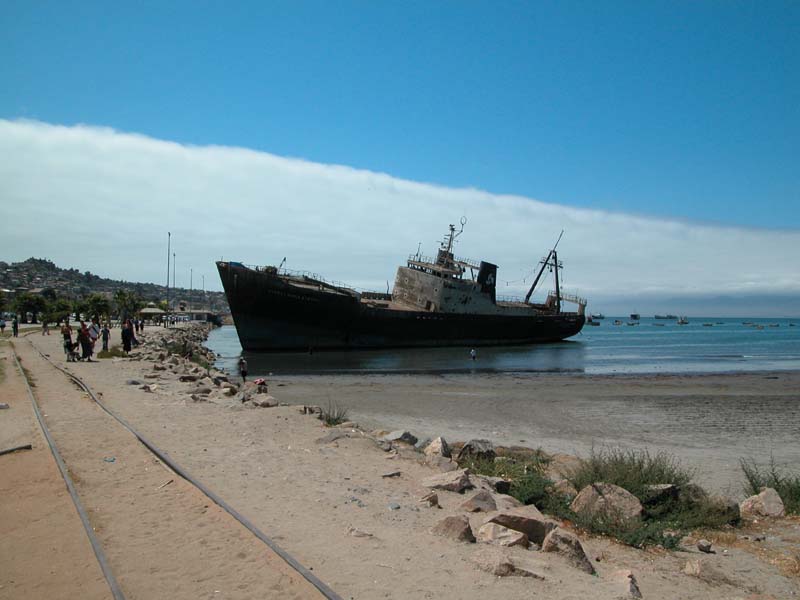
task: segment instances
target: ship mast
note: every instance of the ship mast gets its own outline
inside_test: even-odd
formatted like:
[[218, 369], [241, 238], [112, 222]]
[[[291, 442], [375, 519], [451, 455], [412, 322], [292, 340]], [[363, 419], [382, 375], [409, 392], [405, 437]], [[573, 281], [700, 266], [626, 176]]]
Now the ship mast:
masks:
[[565, 230], [562, 230], [555, 244], [546, 257], [540, 260], [540, 268], [530, 288], [525, 297], [525, 303], [528, 303], [541, 277], [544, 272], [545, 268], [549, 267], [554, 270], [555, 282], [556, 304], [556, 311], [560, 313], [561, 298], [558, 271], [564, 265], [558, 261], [556, 248]]

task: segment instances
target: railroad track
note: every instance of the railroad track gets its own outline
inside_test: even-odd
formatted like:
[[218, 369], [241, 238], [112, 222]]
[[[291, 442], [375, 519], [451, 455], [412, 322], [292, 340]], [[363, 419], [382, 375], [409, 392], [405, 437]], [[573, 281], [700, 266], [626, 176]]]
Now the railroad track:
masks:
[[[320, 580], [297, 560], [277, 544], [245, 517], [218, 495], [194, 477], [167, 454], [140, 433], [129, 423], [105, 405], [81, 378], [61, 367], [27, 340], [34, 352], [54, 369], [59, 372], [90, 398], [93, 403], [136, 438], [147, 451], [193, 488], [210, 500], [249, 532], [261, 544], [276, 555], [298, 575], [316, 590], [316, 596], [334, 600], [341, 600], [341, 597]], [[77, 511], [98, 562], [112, 595], [115, 600], [121, 600], [125, 598], [123, 590], [114, 573], [101, 543], [98, 539], [71, 475], [69, 466], [62, 455], [46, 422], [27, 373], [20, 363], [16, 348], [11, 347], [15, 363], [24, 381], [35, 415], [45, 437]]]

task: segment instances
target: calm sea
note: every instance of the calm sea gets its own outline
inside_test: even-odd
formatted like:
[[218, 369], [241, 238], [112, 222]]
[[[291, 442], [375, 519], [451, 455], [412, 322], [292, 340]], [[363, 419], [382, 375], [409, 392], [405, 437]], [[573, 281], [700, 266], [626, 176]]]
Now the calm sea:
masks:
[[[688, 325], [678, 325], [673, 321], [643, 318], [638, 325], [628, 327], [626, 318], [620, 326], [613, 325], [615, 317], [603, 319], [599, 327], [586, 326], [580, 334], [568, 341], [544, 345], [477, 348], [477, 361], [469, 360], [469, 348], [448, 348], [365, 351], [265, 354], [245, 353], [252, 376], [287, 374], [383, 373], [532, 372], [554, 372], [600, 374], [651, 373], [701, 373], [751, 371], [800, 370], [800, 319], [707, 318], [691, 319]], [[234, 371], [242, 351], [234, 326], [226, 326], [212, 331], [207, 344], [219, 357], [218, 366]]]

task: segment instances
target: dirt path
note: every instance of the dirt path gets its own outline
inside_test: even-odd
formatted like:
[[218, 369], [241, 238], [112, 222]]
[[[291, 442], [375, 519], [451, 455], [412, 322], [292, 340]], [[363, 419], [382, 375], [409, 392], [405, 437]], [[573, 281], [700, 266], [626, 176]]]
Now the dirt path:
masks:
[[[26, 340], [15, 344], [23, 363], [36, 378], [36, 395], [56, 443], [70, 471], [94, 529], [106, 553], [109, 563], [127, 598], [168, 598], [172, 599], [223, 598], [320, 598], [319, 592], [241, 525], [197, 490], [163, 465], [139, 441], [36, 353]], [[104, 369], [103, 363], [85, 367]]]
[[58, 598], [111, 599], [111, 593], [101, 571], [81, 522], [34, 414], [22, 377], [16, 368], [9, 344], [0, 344], [0, 360], [4, 365], [5, 376], [0, 399], [11, 407], [0, 412], [0, 449], [31, 443], [32, 450], [0, 456], [0, 599], [12, 599], [49, 600]]

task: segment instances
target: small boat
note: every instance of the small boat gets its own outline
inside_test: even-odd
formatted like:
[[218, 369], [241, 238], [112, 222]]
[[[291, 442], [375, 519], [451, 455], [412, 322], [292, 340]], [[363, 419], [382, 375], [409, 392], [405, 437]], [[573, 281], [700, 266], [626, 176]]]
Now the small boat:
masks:
[[771, 323], [773, 324], [769, 324], [769, 327], [779, 327], [780, 325], [776, 323]]
[[690, 322], [688, 320], [685, 316], [681, 316], [678, 320], [677, 323], [679, 325], [686, 325]]
[[587, 325], [597, 327], [601, 326], [600, 325], [600, 323], [594, 320], [588, 320], [587, 323]]
[[633, 321], [639, 321], [640, 319], [640, 314], [638, 313], [631, 313], [630, 315], [630, 319]]
[[615, 320], [613, 323], [613, 325], [618, 326], [622, 325], [622, 321], [619, 320]]
[[655, 319], [664, 320], [676, 320], [678, 317], [676, 315], [668, 314], [666, 315], [655, 315], [654, 317]]
[[599, 313], [595, 314], [590, 314], [590, 317], [594, 320], [600, 320], [605, 319], [605, 317], [602, 313]]
[[789, 323], [790, 328], [791, 327], [795, 327], [796, 326], [795, 323]]
[[630, 326], [636, 326], [640, 324], [637, 322], [627, 322], [627, 325]]
[[706, 327], [712, 327], [713, 325], [713, 323], [703, 323], [703, 326]]

